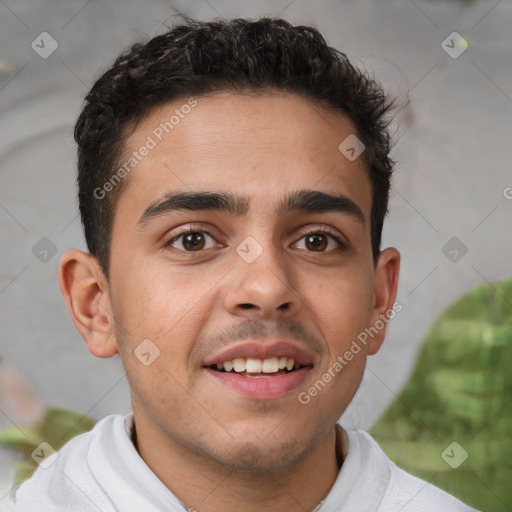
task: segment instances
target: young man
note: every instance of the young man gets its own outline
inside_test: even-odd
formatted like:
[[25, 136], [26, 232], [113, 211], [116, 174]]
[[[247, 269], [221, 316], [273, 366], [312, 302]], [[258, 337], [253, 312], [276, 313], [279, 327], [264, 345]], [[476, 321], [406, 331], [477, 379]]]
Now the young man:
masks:
[[70, 249], [60, 261], [60, 286], [74, 322], [95, 357], [120, 355], [130, 385], [133, 413], [124, 418], [115, 414], [100, 421], [91, 432], [76, 437], [17, 491], [17, 511], [119, 511], [278, 512], [301, 511], [470, 511], [469, 507], [440, 490], [398, 469], [365, 431], [345, 431], [336, 424], [359, 387], [368, 355], [375, 354], [383, 343], [387, 322], [401, 305], [395, 302], [400, 256], [395, 248], [380, 249], [382, 224], [386, 213], [392, 166], [387, 128], [389, 104], [380, 87], [351, 65], [346, 56], [328, 46], [318, 31], [276, 19], [237, 20], [202, 23], [190, 21], [122, 55], [93, 86], [76, 126], [80, 211], [90, 254]]

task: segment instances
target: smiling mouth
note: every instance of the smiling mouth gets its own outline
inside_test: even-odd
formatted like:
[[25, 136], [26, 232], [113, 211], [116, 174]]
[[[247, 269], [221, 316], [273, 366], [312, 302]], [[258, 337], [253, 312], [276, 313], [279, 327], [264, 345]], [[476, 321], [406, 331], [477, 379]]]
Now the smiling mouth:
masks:
[[300, 369], [306, 367], [296, 362], [293, 358], [283, 357], [273, 357], [268, 359], [245, 358], [238, 358], [209, 366], [209, 369], [222, 373], [228, 373], [253, 378], [270, 377], [292, 373]]

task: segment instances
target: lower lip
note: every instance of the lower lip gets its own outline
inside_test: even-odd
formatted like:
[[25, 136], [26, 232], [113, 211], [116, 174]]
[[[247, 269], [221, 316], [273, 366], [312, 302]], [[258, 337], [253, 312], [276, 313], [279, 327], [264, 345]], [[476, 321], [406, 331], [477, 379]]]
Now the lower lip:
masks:
[[205, 371], [210, 375], [219, 381], [224, 385], [234, 390], [247, 397], [257, 399], [271, 399], [280, 398], [290, 391], [298, 387], [303, 381], [311, 369], [310, 367], [304, 367], [289, 373], [270, 377], [246, 377], [233, 373], [219, 372], [206, 367]]

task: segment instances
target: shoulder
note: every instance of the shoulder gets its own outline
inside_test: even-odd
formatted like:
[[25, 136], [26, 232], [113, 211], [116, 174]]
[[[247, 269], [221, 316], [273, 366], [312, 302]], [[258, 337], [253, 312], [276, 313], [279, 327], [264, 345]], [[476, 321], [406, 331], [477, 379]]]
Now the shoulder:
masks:
[[430, 512], [434, 510], [442, 512], [476, 512], [474, 509], [442, 490], [429, 483], [406, 472], [397, 466], [394, 462], [390, 460], [377, 443], [368, 433], [361, 430], [348, 432], [349, 438], [349, 451], [353, 446], [363, 452], [366, 457], [371, 455], [374, 460], [379, 460], [381, 465], [385, 465], [389, 476], [387, 487], [377, 512], [390, 512], [394, 511], [409, 512]]
[[19, 487], [14, 498], [15, 512], [31, 512], [36, 509], [41, 512], [66, 510], [70, 499], [74, 505], [80, 506], [83, 512], [91, 510], [97, 511], [99, 506], [103, 511], [111, 510], [106, 506], [107, 502], [93, 476], [90, 466], [97, 462], [95, 458], [99, 450], [94, 448], [104, 443], [106, 438], [111, 437], [114, 433], [125, 429], [125, 422], [129, 417], [118, 415], [110, 415], [99, 421], [91, 431], [76, 436], [67, 443], [56, 453], [45, 459], [31, 477]]

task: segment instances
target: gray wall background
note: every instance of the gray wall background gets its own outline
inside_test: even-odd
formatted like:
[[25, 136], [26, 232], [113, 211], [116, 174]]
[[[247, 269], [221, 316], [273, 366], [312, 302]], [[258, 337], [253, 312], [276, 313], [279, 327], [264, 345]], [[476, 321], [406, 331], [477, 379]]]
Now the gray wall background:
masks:
[[[74, 408], [98, 418], [113, 412], [126, 413], [130, 407], [126, 382], [119, 359], [101, 360], [91, 357], [71, 322], [58, 288], [57, 267], [61, 255], [68, 247], [84, 248], [75, 194], [75, 149], [71, 132], [84, 96], [95, 80], [127, 45], [163, 32], [178, 11], [195, 18], [279, 15], [294, 23], [315, 25], [330, 43], [367, 67], [394, 94], [398, 94], [406, 105], [397, 116], [395, 158], [397, 162], [389, 213], [384, 233], [384, 246], [395, 245], [403, 256], [398, 299], [404, 308], [392, 323], [382, 352], [370, 359], [363, 385], [345, 418], [346, 425], [369, 428], [409, 378], [420, 343], [430, 325], [446, 307], [473, 286], [511, 276], [512, 178], [511, 126], [512, 114], [512, 3], [508, 0], [480, 0], [470, 4], [454, 0], [350, 0], [276, 0], [272, 1], [194, 0], [149, 1], [91, 0], [47, 1], [1, 0], [0, 7], [0, 352], [3, 358], [0, 368], [15, 367], [26, 377], [43, 405]], [[470, 44], [464, 54], [452, 59], [441, 44], [455, 30]], [[453, 262], [442, 249], [455, 236], [468, 252]], [[46, 41], [40, 53], [51, 49], [49, 38], [40, 33], [47, 31], [59, 46], [48, 58], [42, 58], [30, 45]], [[8, 426], [16, 420], [0, 402], [0, 427]], [[0, 508], [4, 504], [1, 482], [4, 459], [0, 458]], [[38, 247], [49, 249], [48, 255], [36, 257]]]

